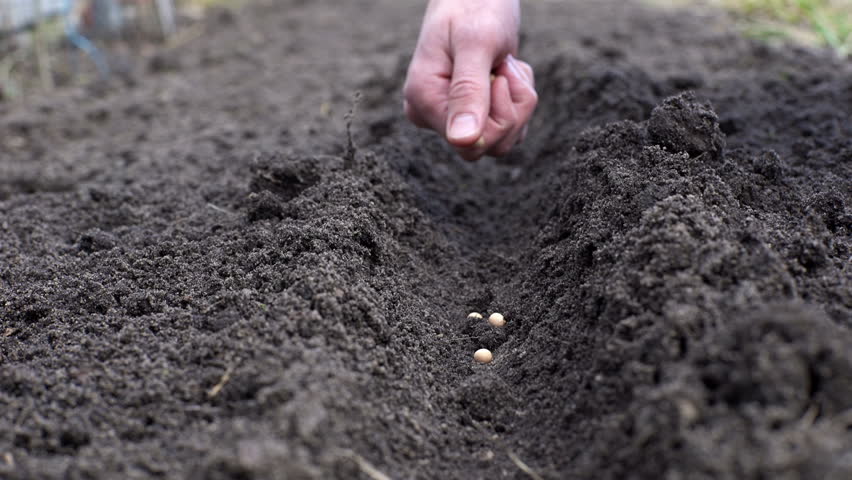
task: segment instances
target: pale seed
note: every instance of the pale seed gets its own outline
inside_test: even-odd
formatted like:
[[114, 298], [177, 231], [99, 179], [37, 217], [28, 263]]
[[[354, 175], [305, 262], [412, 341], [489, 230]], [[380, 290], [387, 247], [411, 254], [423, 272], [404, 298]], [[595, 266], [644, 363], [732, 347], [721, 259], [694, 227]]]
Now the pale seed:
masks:
[[489, 363], [493, 360], [493, 356], [491, 352], [487, 349], [478, 349], [474, 354], [474, 358], [477, 362], [485, 364]]

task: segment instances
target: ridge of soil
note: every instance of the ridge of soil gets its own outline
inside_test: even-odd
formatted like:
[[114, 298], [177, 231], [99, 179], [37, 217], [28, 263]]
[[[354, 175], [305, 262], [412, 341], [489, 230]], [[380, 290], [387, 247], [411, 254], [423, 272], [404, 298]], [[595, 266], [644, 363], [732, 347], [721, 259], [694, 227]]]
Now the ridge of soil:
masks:
[[[421, 2], [257, 2], [239, 13], [210, 17], [206, 37], [158, 57], [139, 86], [98, 97], [72, 91], [25, 106], [0, 106], [0, 427], [0, 478], [187, 478], [191, 479], [512, 478], [540, 478], [840, 479], [852, 476], [852, 209], [852, 65], [816, 51], [768, 48], [727, 31], [723, 15], [702, 10], [663, 11], [633, 2], [537, 2], [526, 7], [524, 56], [536, 65], [541, 103], [525, 146], [505, 159], [463, 164], [432, 134], [415, 130], [400, 116], [399, 90], [418, 26]], [[354, 121], [356, 152], [348, 153], [344, 115], [356, 89], [365, 95]], [[508, 323], [500, 331], [466, 316], [471, 311], [504, 313]], [[494, 351], [494, 363], [478, 366], [471, 354], [483, 346]]]

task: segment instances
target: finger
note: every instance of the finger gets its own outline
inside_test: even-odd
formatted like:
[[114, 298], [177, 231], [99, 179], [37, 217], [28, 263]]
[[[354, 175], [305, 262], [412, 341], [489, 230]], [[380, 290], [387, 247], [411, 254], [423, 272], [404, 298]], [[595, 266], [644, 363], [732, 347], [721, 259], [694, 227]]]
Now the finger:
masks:
[[[535, 77], [533, 69], [529, 64], [514, 57], [511, 60], [518, 66], [520, 71], [523, 75], [529, 86], [532, 87], [534, 93]], [[523, 124], [517, 139], [516, 145], [522, 144], [525, 140], [528, 134], [529, 128], [528, 122], [530, 118], [523, 118], [524, 113], [523, 109], [520, 113], [522, 116], [520, 120]], [[529, 116], [531, 117], [537, 103], [537, 93], [536, 93]], [[523, 93], [519, 96], [523, 97]], [[510, 81], [510, 87], [512, 84]]]
[[[538, 100], [538, 96], [531, 84], [526, 82], [521, 63], [512, 57], [507, 57], [506, 62], [499, 67], [498, 73], [506, 76], [514, 105], [516, 109], [517, 116], [516, 125], [517, 131], [515, 137], [516, 142], [520, 142], [526, 135], [526, 126], [534, 113]], [[499, 147], [505, 150], [506, 146], [502, 145]]]
[[429, 74], [423, 74], [413, 68], [411, 68], [403, 90], [404, 96], [404, 107], [406, 115], [410, 121], [420, 128], [431, 128], [443, 136], [445, 132], [446, 121], [447, 91], [449, 84], [449, 80], [441, 75]]
[[533, 85], [533, 80], [528, 78], [520, 61], [511, 56], [507, 56], [506, 60], [500, 67], [499, 72], [505, 75], [509, 81], [509, 85], [513, 101], [520, 107], [519, 109], [522, 114], [528, 113], [530, 116], [538, 101], [538, 97]]
[[487, 153], [492, 155], [501, 156], [508, 152], [514, 143], [519, 131], [516, 127], [517, 121], [517, 113], [510, 94], [508, 81], [506, 77], [498, 74], [492, 84], [490, 114], [484, 131], [479, 141], [474, 147], [461, 152], [464, 158], [478, 158]]
[[522, 70], [526, 73], [529, 80], [530, 85], [535, 89], [535, 74], [533, 69], [530, 65], [525, 62], [519, 61], [522, 67]]
[[407, 117], [412, 124], [419, 128], [429, 128], [428, 123], [424, 121], [421, 117], [408, 101], [409, 100], [403, 100], [403, 108], [405, 116]]
[[522, 61], [515, 57], [513, 57], [514, 60], [519, 67], [524, 76], [529, 84], [535, 89], [535, 78], [534, 71], [530, 65], [526, 62]]
[[487, 146], [492, 146], [499, 142], [499, 139], [503, 137], [516, 127], [518, 116], [517, 108], [512, 99], [509, 79], [504, 75], [497, 75], [492, 85], [492, 96], [490, 108], [490, 113], [484, 134], [486, 140]]
[[500, 75], [503, 80], [500, 84], [496, 86], [493, 92], [494, 100], [491, 107], [494, 114], [492, 118], [497, 127], [496, 134], [502, 133], [488, 148], [487, 154], [496, 157], [501, 157], [509, 153], [518, 142], [523, 128], [523, 124], [519, 122], [517, 106], [512, 103], [512, 99], [509, 87], [509, 80]]
[[495, 57], [481, 47], [464, 44], [454, 54], [453, 71], [448, 94], [448, 121], [446, 129], [448, 141], [455, 146], [464, 148], [473, 146], [483, 134], [489, 112], [491, 87], [490, 76]]

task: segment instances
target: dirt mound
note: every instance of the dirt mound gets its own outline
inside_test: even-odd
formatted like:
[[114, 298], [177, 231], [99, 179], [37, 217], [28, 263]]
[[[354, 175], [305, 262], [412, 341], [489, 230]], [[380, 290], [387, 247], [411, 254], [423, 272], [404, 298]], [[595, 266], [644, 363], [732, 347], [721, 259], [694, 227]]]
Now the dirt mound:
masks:
[[[535, 404], [524, 423], [529, 435], [551, 431], [545, 458], [565, 458], [559, 470], [610, 478], [706, 474], [709, 478], [750, 476], [769, 471], [797, 472], [807, 478], [849, 474], [838, 452], [850, 447], [849, 437], [838, 428], [820, 432], [821, 442], [812, 442], [801, 426], [820, 417], [820, 427], [845, 423], [852, 396], [842, 345], [849, 341], [848, 230], [838, 237], [829, 226], [833, 222], [813, 208], [814, 190], [796, 186], [795, 176], [817, 174], [785, 164], [775, 152], [721, 154], [724, 140], [710, 106], [688, 93], [664, 100], [645, 123], [621, 122], [585, 131], [569, 152], [552, 155], [549, 165], [559, 164], [541, 203], [541, 231], [521, 263], [531, 266], [519, 288], [526, 288], [516, 308], [535, 320], [513, 336], [510, 347], [526, 354], [505, 371], [526, 391], [522, 396]], [[826, 302], [822, 311], [803, 309], [802, 303], [828, 297], [840, 300]], [[566, 386], [557, 397], [571, 400], [556, 403], [549, 387], [555, 383]], [[531, 380], [533, 369], [549, 372]], [[563, 435], [575, 431], [583, 441]], [[778, 450], [782, 444], [797, 452]]]
[[[376, 14], [399, 30], [377, 35], [357, 2], [278, 2], [253, 5], [228, 28], [172, 53], [180, 71], [154, 75], [134, 89], [79, 109], [78, 93], [47, 108], [29, 105], [0, 115], [0, 128], [20, 136], [0, 165], [14, 174], [0, 180], [0, 472], [2, 478], [485, 478], [598, 478], [848, 478], [852, 397], [852, 210], [852, 97], [850, 65], [807, 51], [775, 51], [723, 31], [720, 17], [700, 12], [666, 12], [622, 2], [529, 5], [527, 47], [537, 68], [542, 102], [525, 148], [498, 162], [462, 163], [432, 135], [417, 131], [401, 118], [397, 97], [422, 2], [398, 2]], [[356, 88], [364, 92], [353, 155], [349, 156], [343, 118]], [[501, 330], [466, 315], [503, 313], [508, 323]], [[476, 348], [491, 348], [495, 361], [482, 366], [471, 359]]]

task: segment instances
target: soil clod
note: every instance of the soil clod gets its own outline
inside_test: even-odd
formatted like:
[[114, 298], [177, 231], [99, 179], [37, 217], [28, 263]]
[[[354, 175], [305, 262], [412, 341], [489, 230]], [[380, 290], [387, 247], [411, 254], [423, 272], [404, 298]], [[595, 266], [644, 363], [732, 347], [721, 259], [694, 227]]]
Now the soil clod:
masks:
[[687, 92], [676, 96], [668, 98], [659, 106], [653, 110], [648, 126], [648, 131], [653, 141], [673, 152], [684, 152], [693, 157], [697, 157], [703, 154], [708, 154], [710, 158], [719, 159], [725, 146], [725, 138], [719, 127], [719, 119], [708, 103], [700, 103], [693, 92]]

